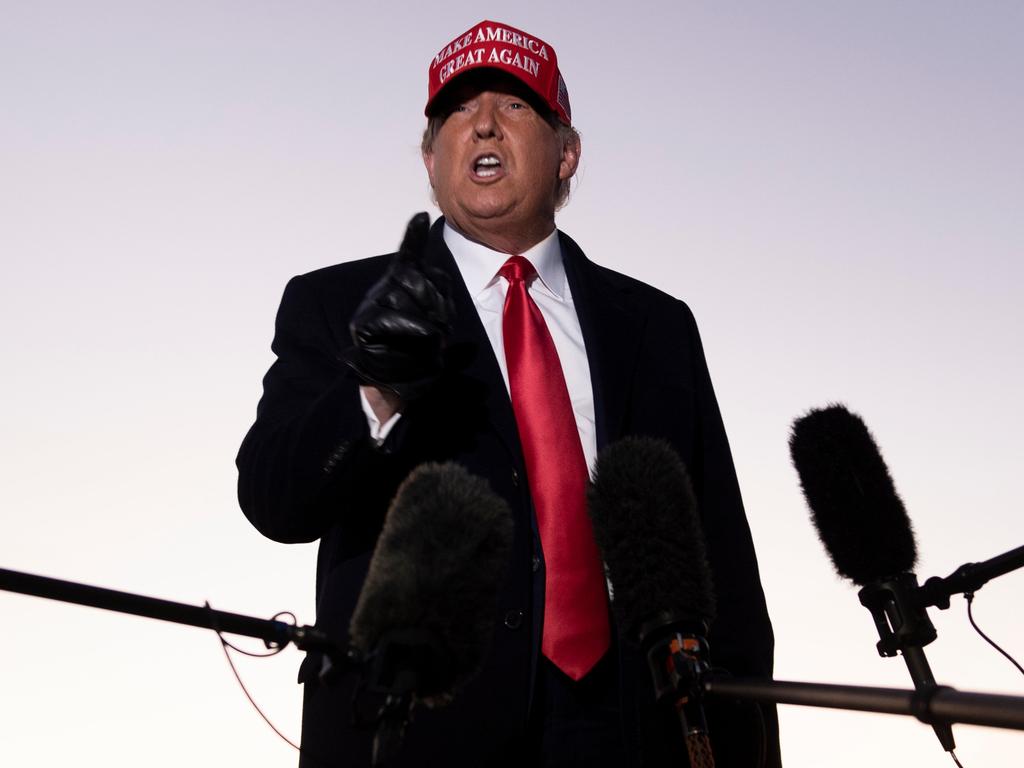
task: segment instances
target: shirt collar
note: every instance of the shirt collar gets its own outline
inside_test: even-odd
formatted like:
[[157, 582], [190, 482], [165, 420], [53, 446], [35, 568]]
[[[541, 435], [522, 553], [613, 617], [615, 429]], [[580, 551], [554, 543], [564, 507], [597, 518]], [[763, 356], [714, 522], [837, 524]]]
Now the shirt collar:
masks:
[[[446, 222], [444, 226], [443, 235], [446, 244], [454, 257], [470, 295], [475, 297], [496, 280], [498, 271], [510, 256], [469, 239], [457, 231]], [[568, 299], [565, 272], [557, 229], [547, 237], [520, 255], [529, 260], [536, 270], [546, 290], [557, 299], [564, 301]]]

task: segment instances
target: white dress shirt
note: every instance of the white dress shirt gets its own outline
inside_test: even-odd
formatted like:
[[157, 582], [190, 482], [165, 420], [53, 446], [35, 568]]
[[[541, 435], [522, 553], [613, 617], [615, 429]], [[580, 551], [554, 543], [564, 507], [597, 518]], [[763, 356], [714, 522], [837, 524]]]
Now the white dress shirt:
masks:
[[[547, 238], [520, 255], [530, 261], [539, 275], [528, 286], [528, 293], [542, 312], [560, 359], [587, 466], [592, 469], [597, 452], [593, 394], [588, 360], [578, 319], [565, 273], [557, 231], [553, 231]], [[446, 243], [453, 255], [492, 347], [508, 391], [508, 374], [504, 351], [502, 320], [504, 302], [508, 282], [497, 273], [510, 256], [468, 239], [445, 223], [443, 234]], [[382, 441], [401, 415], [396, 414], [381, 426], [363, 394], [362, 403], [374, 438]]]

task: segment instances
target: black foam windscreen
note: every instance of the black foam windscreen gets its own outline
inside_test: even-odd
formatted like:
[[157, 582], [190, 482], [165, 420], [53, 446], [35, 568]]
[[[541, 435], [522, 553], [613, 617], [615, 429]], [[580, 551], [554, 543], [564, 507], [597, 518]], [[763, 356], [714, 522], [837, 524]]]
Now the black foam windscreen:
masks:
[[429, 463], [416, 468], [401, 485], [388, 512], [350, 626], [351, 644], [364, 653], [371, 653], [387, 635], [397, 632], [424, 631], [435, 641], [446, 668], [440, 693], [438, 700], [451, 695], [479, 672], [493, 636], [498, 590], [508, 568], [514, 527], [508, 505], [482, 480], [455, 463]]
[[916, 561], [916, 547], [910, 521], [877, 445], [862, 419], [838, 403], [825, 408], [812, 410], [794, 422], [789, 442], [792, 460], [799, 475], [802, 488], [820, 539], [828, 552], [838, 573], [861, 586], [912, 570]]
[[665, 612], [678, 619], [710, 622], [715, 611], [713, 590], [703, 537], [691, 484], [682, 460], [668, 443], [650, 438], [629, 437], [606, 447], [598, 457], [592, 483], [588, 491], [588, 506], [597, 542], [606, 565], [613, 592], [612, 609], [620, 630], [633, 638], [642, 624]]

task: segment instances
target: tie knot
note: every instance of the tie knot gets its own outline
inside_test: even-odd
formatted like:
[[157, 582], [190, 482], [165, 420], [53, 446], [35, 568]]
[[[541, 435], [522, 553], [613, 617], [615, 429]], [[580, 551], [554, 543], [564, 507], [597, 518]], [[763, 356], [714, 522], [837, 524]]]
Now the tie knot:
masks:
[[511, 283], [518, 281], [524, 281], [529, 279], [536, 275], [536, 270], [532, 264], [525, 258], [519, 255], [512, 255], [500, 269], [498, 274], [503, 277]]

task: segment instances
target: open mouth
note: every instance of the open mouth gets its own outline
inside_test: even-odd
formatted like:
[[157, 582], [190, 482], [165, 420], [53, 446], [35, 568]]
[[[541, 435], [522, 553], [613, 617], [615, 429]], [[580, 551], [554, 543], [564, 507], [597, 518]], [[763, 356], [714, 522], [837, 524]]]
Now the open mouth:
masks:
[[473, 173], [480, 178], [491, 178], [500, 174], [502, 170], [502, 166], [500, 158], [496, 154], [487, 153], [475, 159], [473, 166]]

